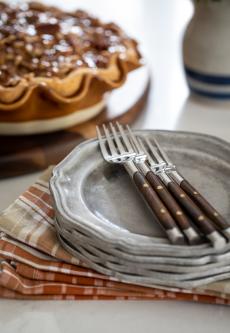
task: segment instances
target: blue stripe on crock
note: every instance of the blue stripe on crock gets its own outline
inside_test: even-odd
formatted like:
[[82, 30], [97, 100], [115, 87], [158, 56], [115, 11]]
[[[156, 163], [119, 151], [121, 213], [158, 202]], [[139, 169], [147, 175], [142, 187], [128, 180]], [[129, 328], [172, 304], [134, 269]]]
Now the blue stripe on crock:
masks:
[[186, 75], [191, 78], [198, 81], [209, 84], [222, 85], [230, 85], [230, 76], [209, 75], [199, 72], [195, 71], [191, 69], [186, 66], [185, 69]]
[[198, 89], [195, 88], [190, 85], [189, 84], [190, 91], [203, 96], [206, 97], [218, 99], [230, 99], [230, 93], [217, 93], [213, 92], [205, 91]]

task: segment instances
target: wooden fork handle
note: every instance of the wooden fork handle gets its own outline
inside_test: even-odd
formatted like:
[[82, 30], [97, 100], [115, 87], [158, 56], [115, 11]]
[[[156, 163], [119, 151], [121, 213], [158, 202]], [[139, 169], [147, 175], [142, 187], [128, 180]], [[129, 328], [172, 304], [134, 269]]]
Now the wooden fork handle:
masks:
[[183, 231], [188, 239], [188, 240], [190, 244], [194, 244], [199, 243], [201, 239], [199, 235], [190, 222], [190, 221], [176, 201], [173, 196], [169, 191], [166, 186], [160, 179], [160, 178], [151, 171], [148, 171], [145, 176], [148, 181], [152, 187], [156, 192], [171, 214], [177, 222], [177, 224]]
[[190, 216], [191, 216], [192, 220], [202, 232], [212, 243], [215, 247], [219, 247], [219, 248], [223, 247], [226, 242], [224, 238], [217, 230], [213, 225], [211, 221], [191, 199], [183, 190], [178, 184], [172, 181], [168, 183], [168, 188], [169, 190], [174, 196], [181, 205], [187, 212]]
[[149, 183], [140, 171], [136, 171], [133, 175], [133, 180], [135, 184], [141, 193], [148, 204], [148, 205], [160, 224], [167, 234], [171, 242], [175, 244], [183, 244], [185, 243], [183, 235], [178, 228], [174, 220], [167, 209]]
[[220, 229], [225, 230], [229, 229], [229, 236], [230, 234], [230, 225], [215, 209], [195, 188], [186, 180], [183, 180], [180, 184], [180, 186], [197, 204], [205, 213]]

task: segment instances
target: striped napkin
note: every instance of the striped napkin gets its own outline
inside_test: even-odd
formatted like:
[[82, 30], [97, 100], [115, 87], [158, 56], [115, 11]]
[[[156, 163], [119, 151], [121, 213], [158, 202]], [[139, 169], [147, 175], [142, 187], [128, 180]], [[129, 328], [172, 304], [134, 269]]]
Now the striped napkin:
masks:
[[0, 214], [0, 297], [14, 299], [47, 299], [88, 300], [99, 299], [108, 300], [116, 299], [149, 300], [176, 300], [201, 302], [230, 305], [230, 280], [214, 283], [191, 290], [187, 290], [175, 288], [148, 288], [143, 286], [125, 283], [113, 277], [106, 276], [87, 268], [86, 264], [64, 250], [58, 241], [54, 225], [54, 214], [48, 182], [53, 168], [49, 168], [37, 181], [12, 204]]

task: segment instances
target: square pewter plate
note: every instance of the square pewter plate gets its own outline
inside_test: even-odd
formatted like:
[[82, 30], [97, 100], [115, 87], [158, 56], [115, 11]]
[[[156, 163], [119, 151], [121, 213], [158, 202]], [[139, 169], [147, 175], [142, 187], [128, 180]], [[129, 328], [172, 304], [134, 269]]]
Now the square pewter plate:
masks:
[[[100, 242], [100, 240], [108, 246], [114, 246], [129, 253], [151, 256], [158, 255], [188, 257], [198, 257], [220, 253], [224, 251], [218, 252], [208, 244], [196, 246], [175, 246], [170, 244], [159, 226], [154, 222], [153, 218], [129, 177], [121, 167], [111, 165], [103, 161], [98, 145], [97, 140], [90, 140], [75, 148], [54, 170], [50, 184], [51, 192], [54, 198], [56, 216], [60, 224], [73, 227], [77, 230], [89, 235]], [[230, 145], [222, 140], [206, 135], [184, 132], [156, 131], [138, 131], [137, 134], [149, 136], [156, 135], [162, 145], [179, 168], [185, 177], [189, 179], [226, 218], [230, 220], [230, 176]], [[229, 245], [223, 251], [229, 250]]]

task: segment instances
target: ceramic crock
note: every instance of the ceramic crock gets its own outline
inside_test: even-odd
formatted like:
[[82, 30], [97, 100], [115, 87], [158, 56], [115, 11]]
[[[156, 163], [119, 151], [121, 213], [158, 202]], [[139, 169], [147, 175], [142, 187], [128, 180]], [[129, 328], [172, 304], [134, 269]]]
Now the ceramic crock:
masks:
[[230, 0], [194, 0], [194, 14], [189, 23], [185, 32], [183, 44], [183, 55], [185, 70], [187, 81], [191, 91], [204, 96], [213, 98], [230, 99]]

